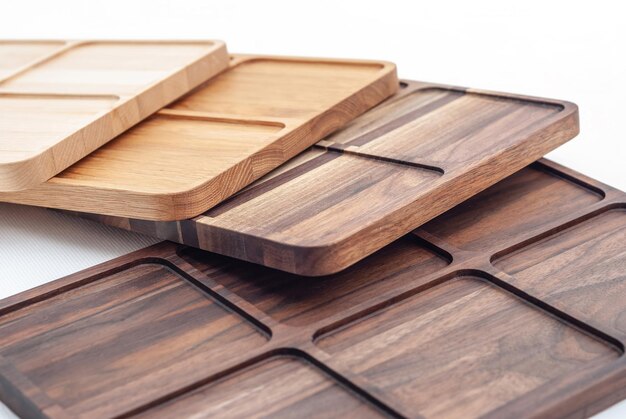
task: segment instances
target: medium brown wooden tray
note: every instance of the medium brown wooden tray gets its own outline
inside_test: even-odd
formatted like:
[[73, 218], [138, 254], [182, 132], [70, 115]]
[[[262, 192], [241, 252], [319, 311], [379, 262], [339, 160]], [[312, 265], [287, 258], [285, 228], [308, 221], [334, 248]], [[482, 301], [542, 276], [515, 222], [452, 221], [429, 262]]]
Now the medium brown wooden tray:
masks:
[[626, 396], [626, 361], [623, 356], [626, 332], [626, 194], [545, 160], [531, 165], [341, 273], [323, 278], [306, 278], [191, 248], [163, 243], [73, 275], [0, 302], [0, 398], [19, 414], [26, 416], [74, 417], [139, 416], [153, 417], [216, 416], [250, 417], [261, 413], [281, 417], [324, 415], [438, 417], [587, 417]]
[[217, 204], [391, 95], [397, 90], [398, 83], [394, 64], [371, 61], [312, 59], [248, 56], [233, 57], [230, 69], [141, 124], [126, 132], [42, 185], [25, 191], [0, 194], [2, 201], [153, 220], [175, 220], [196, 216]]
[[50, 178], [169, 103], [185, 94], [227, 67], [229, 62], [225, 44], [217, 41], [0, 41], [0, 191], [16, 191], [36, 186]]
[[577, 106], [565, 102], [406, 81], [396, 96], [356, 120], [340, 131], [226, 202], [193, 219], [172, 223], [159, 223], [91, 215], [85, 217], [116, 226], [302, 275], [318, 276], [338, 272], [535, 160], [578, 133]]

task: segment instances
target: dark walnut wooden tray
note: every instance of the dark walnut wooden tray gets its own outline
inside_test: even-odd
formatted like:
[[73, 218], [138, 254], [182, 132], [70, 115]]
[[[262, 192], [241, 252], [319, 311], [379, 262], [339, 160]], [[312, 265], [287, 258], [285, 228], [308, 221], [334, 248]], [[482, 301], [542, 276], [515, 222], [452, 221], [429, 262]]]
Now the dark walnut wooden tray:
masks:
[[529, 166], [339, 274], [320, 278], [307, 278], [191, 248], [165, 242], [65, 278], [0, 302], [0, 396], [16, 413], [29, 417], [119, 417], [254, 416], [301, 417], [319, 415], [366, 417], [538, 417], [587, 417], [626, 396], [626, 361], [623, 356], [626, 333], [626, 194], [550, 162], [545, 161]]
[[134, 231], [166, 239], [301, 275], [316, 276], [337, 273], [438, 215], [536, 160], [578, 133], [578, 113], [575, 105], [564, 102], [415, 82], [403, 82], [400, 93], [292, 161], [282, 166], [236, 196], [193, 219], [177, 222], [153, 222], [94, 215], [86, 217]]

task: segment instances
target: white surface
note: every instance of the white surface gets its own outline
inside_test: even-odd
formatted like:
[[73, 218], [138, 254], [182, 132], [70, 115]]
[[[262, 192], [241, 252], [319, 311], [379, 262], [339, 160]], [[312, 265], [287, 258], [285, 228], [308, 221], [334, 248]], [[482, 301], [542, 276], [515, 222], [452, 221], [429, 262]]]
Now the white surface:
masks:
[[0, 298], [4, 298], [54, 279], [59, 278], [157, 242], [157, 239], [132, 233], [47, 209], [0, 203], [0, 282]]
[[[581, 135], [548, 156], [553, 159], [620, 189], [626, 189], [626, 148], [622, 124], [625, 117], [626, 36], [625, 11], [620, 2], [547, 1], [428, 1], [317, 1], [306, 4], [298, 1], [186, 1], [182, 2], [111, 0], [104, 2], [67, 1], [19, 1], [6, 5], [0, 14], [0, 38], [99, 38], [224, 39], [230, 51], [273, 54], [386, 59], [397, 63], [400, 77], [569, 100], [579, 104], [581, 116]], [[129, 250], [147, 244], [147, 239], [45, 211], [1, 205], [0, 215], [0, 298], [114, 257]], [[626, 417], [626, 402], [598, 415], [603, 419]], [[11, 416], [0, 407], [0, 418]]]

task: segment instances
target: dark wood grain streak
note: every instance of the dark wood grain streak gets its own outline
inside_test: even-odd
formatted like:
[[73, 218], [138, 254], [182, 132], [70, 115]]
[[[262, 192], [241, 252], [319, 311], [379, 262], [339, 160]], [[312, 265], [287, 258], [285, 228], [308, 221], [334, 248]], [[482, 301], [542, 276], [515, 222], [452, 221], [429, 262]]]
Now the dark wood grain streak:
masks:
[[[194, 364], [213, 364], [215, 368], [228, 354], [224, 348], [234, 344], [241, 350], [251, 350], [267, 341], [265, 337], [237, 316], [230, 313], [187, 282], [160, 265], [142, 264], [3, 316], [0, 323], [0, 355], [52, 400], [56, 401], [68, 414], [80, 416], [87, 413], [100, 416], [112, 416], [122, 413], [135, 404], [148, 400], [163, 391], [176, 386], [175, 376], [195, 375]], [[142, 383], [142, 390], [131, 397], [123, 397], [126, 392]], [[159, 379], [165, 369], [172, 375], [165, 383]], [[111, 403], [111, 398], [120, 398], [116, 403]]]
[[[401, 127], [406, 124], [426, 115], [431, 112], [450, 103], [454, 100], [462, 96], [463, 92], [451, 90], [447, 92], [442, 90], [443, 95], [437, 99], [429, 102], [422, 106], [417, 107], [417, 109], [410, 110], [405, 114], [403, 114], [380, 126], [356, 138], [350, 140], [345, 143], [344, 147], [353, 146], [362, 146], [379, 137]], [[340, 144], [336, 146], [343, 148]]]
[[[510, 282], [514, 285], [527, 290], [535, 296], [561, 309], [565, 308], [589, 324], [597, 324], [606, 329], [613, 335], [622, 338], [626, 337], [626, 308], [623, 304], [626, 293], [626, 207], [606, 211], [582, 223], [495, 260], [495, 266], [510, 275]], [[540, 280], [549, 277], [550, 281]]]
[[302, 160], [302, 163], [295, 166], [289, 170], [283, 170], [281, 167], [281, 173], [274, 176], [268, 179], [263, 178], [262, 180], [254, 184], [254, 187], [248, 188], [245, 191], [226, 201], [221, 205], [206, 212], [205, 215], [209, 217], [217, 217], [245, 202], [254, 199], [291, 181], [340, 157], [340, 153], [328, 153], [318, 154], [314, 152], [306, 152], [298, 158], [298, 162]]
[[270, 173], [226, 202], [193, 219], [170, 223], [124, 220], [98, 215], [83, 215], [91, 219], [300, 275], [321, 276], [341, 271], [435, 217], [525, 166], [579, 133], [577, 107], [572, 103], [407, 81], [399, 93], [302, 154], [277, 172]]
[[[513, 175], [437, 218], [421, 227], [422, 231], [430, 232], [454, 247], [472, 251], [488, 251], [497, 247], [508, 237], [530, 229], [543, 228], [563, 216], [600, 201], [603, 197], [594, 191], [572, 182], [564, 182], [562, 178], [550, 174], [543, 165], [533, 165]], [[532, 199], [525, 198], [528, 194], [532, 194]]]
[[316, 342], [324, 350], [337, 357], [351, 370], [368, 378], [373, 384], [391, 394], [403, 412], [415, 411], [426, 417], [477, 417], [569, 373], [599, 365], [618, 358], [618, 352], [523, 303], [477, 278], [471, 277], [459, 277], [410, 298], [335, 332], [325, 335]]
[[403, 237], [370, 257], [338, 274], [312, 279], [304, 279], [299, 276], [252, 264], [238, 264], [229, 258], [187, 247], [181, 255], [200, 271], [207, 274], [214, 281], [234, 292], [277, 320], [289, 325], [298, 326], [313, 324], [364, 302], [371, 302], [376, 295], [388, 291], [397, 289], [398, 285], [410, 284], [414, 287], [419, 286], [421, 278], [446, 266], [449, 261], [420, 244], [416, 238]]
[[306, 362], [294, 357], [279, 356], [262, 361], [223, 379], [197, 389], [180, 397], [142, 413], [139, 417], [154, 418], [189, 417], [218, 417], [227, 412], [233, 417], [257, 417], [290, 418], [315, 417], [319, 418], [334, 417], [364, 418], [385, 416], [372, 406], [352, 395], [331, 379]]
[[[524, 169], [338, 274], [317, 278], [304, 277], [188, 247], [165, 242], [0, 302], [0, 397], [20, 415], [58, 417], [158, 416], [237, 417], [379, 416], [410, 417], [587, 417], [625, 397], [626, 373], [624, 314], [626, 310], [626, 208], [626, 194], [545, 160]], [[309, 161], [328, 151], [320, 150]]]

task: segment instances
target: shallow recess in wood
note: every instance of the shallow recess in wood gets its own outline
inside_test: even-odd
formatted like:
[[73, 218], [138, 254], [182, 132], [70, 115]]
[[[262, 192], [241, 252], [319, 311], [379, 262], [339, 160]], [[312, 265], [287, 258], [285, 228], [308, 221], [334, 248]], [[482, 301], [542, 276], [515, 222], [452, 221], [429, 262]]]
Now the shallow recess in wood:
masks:
[[356, 374], [365, 377], [377, 391], [387, 393], [404, 412], [415, 412], [425, 417], [480, 416], [555, 380], [583, 369], [608, 363], [618, 358], [620, 354], [611, 347], [587, 336], [479, 278], [461, 277], [453, 279], [319, 338], [315, 343]]
[[219, 203], [397, 91], [395, 65], [385, 62], [241, 56], [231, 62], [231, 67], [147, 121], [120, 135], [45, 183], [25, 191], [0, 194], [2, 201], [160, 221], [179, 220], [198, 215]]
[[229, 258], [187, 247], [180, 253], [182, 257], [198, 270], [210, 276], [212, 272], [221, 271], [213, 280], [240, 296], [276, 320], [292, 326], [303, 326], [319, 322], [330, 317], [335, 316], [372, 299], [372, 295], [381, 295], [395, 289], [400, 285], [412, 285], [416, 287], [423, 284], [422, 279], [448, 265], [449, 261], [425, 246], [414, 237], [405, 237], [395, 242], [343, 272], [325, 277], [307, 278], [244, 262], [238, 262]]
[[[130, 218], [126, 220], [103, 215], [105, 211], [100, 207], [84, 217], [300, 275], [323, 276], [339, 272], [530, 163], [577, 134], [578, 130], [577, 106], [567, 102], [474, 90], [422, 82], [404, 81], [407, 86], [391, 98], [353, 121], [234, 196], [195, 218], [167, 223]], [[211, 102], [207, 105], [215, 110], [219, 104]]]
[[[232, 344], [242, 351], [250, 350], [264, 344], [267, 340], [263, 334], [163, 265], [150, 263], [133, 266], [4, 315], [0, 319], [0, 357], [50, 400], [72, 415], [114, 416], [169, 390], [202, 371], [218, 369], [233, 356], [226, 348]], [[115, 403], [108, 402], [112, 398], [118, 399]], [[136, 395], [127, 398], [129, 391]]]
[[295, 356], [280, 355], [263, 360], [214, 382], [208, 384], [144, 412], [140, 417], [157, 417], [190, 416], [251, 417], [262, 411], [264, 415], [275, 417], [297, 417], [308, 416], [313, 413], [320, 416], [386, 417], [373, 406], [336, 382], [311, 364]]
[[[578, 318], [615, 336], [626, 337], [626, 327], [625, 308], [621, 305], [626, 288], [626, 207], [607, 210], [593, 217], [519, 249], [510, 254], [501, 256], [493, 262], [495, 266], [510, 275], [509, 282], [514, 286], [525, 289], [530, 294], [562, 310], [566, 309]], [[551, 277], [550, 281], [538, 280], [547, 276]]]
[[[52, 42], [30, 41], [0, 41], [0, 127], [0, 192], [14, 192], [37, 186], [76, 162], [124, 131], [227, 67], [228, 61], [225, 45], [218, 41], [131, 41], [67, 41]], [[96, 100], [102, 100], [101, 106], [93, 105]]]
[[[176, 416], [219, 411], [247, 416], [255, 408], [282, 415], [311, 416], [332, 406], [343, 414], [442, 417], [458, 416], [525, 417], [587, 417], [625, 397], [626, 363], [623, 350], [626, 339], [622, 321], [626, 307], [624, 229], [626, 194], [544, 159], [497, 184], [339, 274], [321, 278], [302, 277], [196, 249], [164, 242], [0, 302], [0, 398], [19, 414], [31, 417], [74, 417], [80, 408], [89, 418], [100, 412], [130, 416], [139, 414]], [[80, 362], [93, 362], [108, 373], [101, 381], [80, 379], [79, 395], [97, 390], [100, 394], [67, 408], [73, 396], [61, 392]], [[328, 152], [318, 148], [304, 160], [292, 164], [259, 183], [280, 182], [280, 175]], [[121, 365], [138, 365], [147, 368], [129, 379], [127, 369], [116, 370]], [[122, 376], [127, 382], [120, 388], [110, 385]], [[64, 361], [75, 358], [70, 366], [64, 369]], [[96, 342], [95, 350], [84, 342]]]

